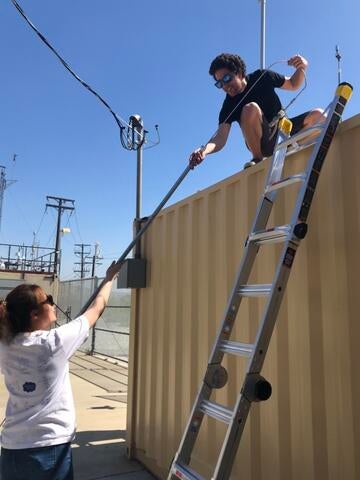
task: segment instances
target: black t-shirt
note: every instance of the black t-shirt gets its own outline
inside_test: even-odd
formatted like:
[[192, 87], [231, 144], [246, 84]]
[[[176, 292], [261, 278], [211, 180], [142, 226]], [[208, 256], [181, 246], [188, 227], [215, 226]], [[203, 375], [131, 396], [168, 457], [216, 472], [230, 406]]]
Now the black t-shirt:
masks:
[[[243, 106], [251, 102], [256, 102], [261, 109], [266, 119], [270, 122], [282, 107], [280, 100], [274, 89], [282, 86], [285, 80], [284, 76], [275, 72], [268, 70], [264, 72], [264, 70], [258, 70], [246, 76], [247, 84], [245, 90], [234, 97], [227, 95], [223, 103], [219, 116], [219, 124], [224, 123], [230, 124], [235, 121], [240, 122], [240, 117]], [[252, 87], [257, 80], [259, 80], [253, 88]], [[250, 93], [247, 92], [251, 89]], [[264, 73], [261, 78], [262, 73]]]

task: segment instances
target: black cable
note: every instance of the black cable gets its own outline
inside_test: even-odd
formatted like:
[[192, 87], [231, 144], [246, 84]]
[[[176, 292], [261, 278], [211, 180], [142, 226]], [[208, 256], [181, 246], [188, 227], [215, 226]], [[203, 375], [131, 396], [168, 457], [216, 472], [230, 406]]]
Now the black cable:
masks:
[[116, 114], [105, 100], [89, 85], [84, 81], [72, 70], [68, 64], [57, 52], [52, 46], [49, 42], [34, 25], [27, 16], [16, 0], [11, 0], [11, 1], [15, 7], [31, 28], [47, 46], [56, 56], [73, 77], [78, 81], [88, 90], [101, 101], [101, 102], [111, 113], [120, 129], [120, 134], [121, 142], [124, 147], [129, 150], [129, 148], [125, 146], [122, 140], [122, 131], [125, 127], [132, 128], [128, 123]]

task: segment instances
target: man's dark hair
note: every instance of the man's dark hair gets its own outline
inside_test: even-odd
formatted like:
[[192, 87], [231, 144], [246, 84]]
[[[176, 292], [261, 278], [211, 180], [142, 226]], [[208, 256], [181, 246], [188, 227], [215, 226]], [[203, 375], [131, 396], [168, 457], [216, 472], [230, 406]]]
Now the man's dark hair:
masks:
[[223, 53], [215, 58], [210, 65], [209, 74], [214, 77], [216, 71], [223, 68], [227, 68], [230, 71], [236, 74], [240, 74], [241, 76], [245, 77], [246, 73], [246, 66], [244, 62], [241, 57], [235, 54]]

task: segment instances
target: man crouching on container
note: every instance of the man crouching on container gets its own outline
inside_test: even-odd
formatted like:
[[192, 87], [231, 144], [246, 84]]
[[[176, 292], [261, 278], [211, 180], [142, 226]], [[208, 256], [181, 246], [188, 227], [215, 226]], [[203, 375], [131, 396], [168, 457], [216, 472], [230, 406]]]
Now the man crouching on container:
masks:
[[[242, 131], [247, 146], [253, 156], [252, 160], [245, 164], [244, 168], [250, 167], [273, 154], [277, 135], [277, 121], [273, 127], [271, 123], [282, 108], [280, 100], [275, 91], [276, 88], [292, 91], [299, 89], [303, 82], [308, 63], [306, 59], [300, 55], [296, 55], [290, 58], [287, 63], [296, 69], [292, 76], [288, 77], [270, 70], [257, 70], [247, 75], [246, 66], [242, 58], [235, 54], [223, 53], [215, 58], [210, 65], [209, 74], [213, 76], [217, 88], [223, 90], [226, 94], [219, 116], [219, 128], [206, 145], [202, 146], [191, 153], [189, 160], [190, 167], [193, 168], [204, 160], [207, 155], [220, 151], [226, 145], [232, 122], [238, 122]], [[293, 124], [292, 135], [300, 131], [324, 120], [323, 110], [317, 108], [290, 119]]]

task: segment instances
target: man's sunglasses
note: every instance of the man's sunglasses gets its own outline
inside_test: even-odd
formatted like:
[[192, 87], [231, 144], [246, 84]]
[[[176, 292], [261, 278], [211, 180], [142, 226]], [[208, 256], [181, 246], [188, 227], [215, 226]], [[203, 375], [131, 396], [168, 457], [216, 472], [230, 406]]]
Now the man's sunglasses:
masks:
[[229, 73], [228, 73], [224, 75], [222, 79], [217, 80], [214, 85], [218, 88], [220, 89], [224, 87], [223, 86], [229, 83], [233, 80], [234, 76], [233, 74]]
[[51, 295], [47, 295], [45, 300], [39, 303], [39, 305], [43, 305], [47, 304], [51, 306], [54, 306], [55, 304], [54, 299], [53, 301], [53, 296]]

